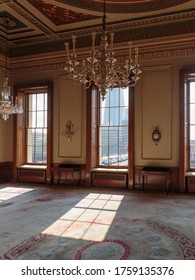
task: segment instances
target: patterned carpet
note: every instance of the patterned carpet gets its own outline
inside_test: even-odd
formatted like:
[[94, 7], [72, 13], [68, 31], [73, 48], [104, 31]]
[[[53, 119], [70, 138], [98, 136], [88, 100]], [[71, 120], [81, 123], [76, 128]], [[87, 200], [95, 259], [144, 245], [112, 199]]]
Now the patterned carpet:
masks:
[[38, 187], [10, 187], [6, 189], [1, 187], [0, 211], [1, 223], [0, 236], [1, 242], [0, 249], [1, 259], [12, 260], [107, 260], [177, 260], [181, 259], [190, 260], [195, 260], [195, 197], [189, 196], [171, 195], [167, 196], [163, 193], [153, 194], [140, 194], [123, 191], [94, 191], [83, 189], [67, 190]]

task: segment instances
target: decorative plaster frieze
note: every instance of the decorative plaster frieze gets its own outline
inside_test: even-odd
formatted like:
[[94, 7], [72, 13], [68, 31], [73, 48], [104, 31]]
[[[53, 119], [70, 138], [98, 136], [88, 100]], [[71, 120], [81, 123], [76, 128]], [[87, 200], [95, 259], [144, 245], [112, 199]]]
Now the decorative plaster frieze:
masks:
[[[188, 42], [181, 42], [164, 45], [146, 46], [141, 46], [139, 49], [139, 56], [140, 64], [143, 62], [158, 60], [195, 56], [195, 41]], [[47, 57], [47, 59], [40, 57], [36, 57], [36, 59], [31, 62], [23, 62], [21, 57], [19, 62], [14, 58], [14, 63], [10, 63], [9, 67], [10, 71], [10, 74], [18, 74], [36, 72], [42, 72], [59, 71], [63, 71], [66, 64], [65, 56], [58, 57], [56, 52], [56, 58], [54, 62], [53, 56], [51, 60]], [[128, 54], [128, 49], [123, 47], [124, 48], [116, 50], [116, 57], [119, 64], [124, 62], [127, 58]], [[78, 55], [79, 61], [86, 58], [86, 51], [85, 54]], [[45, 63], [44, 60], [45, 59]]]

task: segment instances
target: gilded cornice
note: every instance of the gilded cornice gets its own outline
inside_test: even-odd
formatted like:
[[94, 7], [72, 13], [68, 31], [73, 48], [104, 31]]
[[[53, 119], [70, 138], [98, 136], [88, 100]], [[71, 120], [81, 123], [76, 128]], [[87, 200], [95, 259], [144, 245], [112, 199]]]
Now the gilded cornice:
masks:
[[146, 61], [164, 59], [179, 58], [184, 57], [195, 56], [195, 41], [191, 41], [193, 42], [185, 42], [174, 44], [166, 45], [151, 47], [146, 47], [141, 49], [140, 57], [140, 61]]
[[[192, 41], [178, 42], [167, 44], [162, 44], [146, 46], [141, 46], [139, 49], [139, 56], [140, 64], [148, 61], [152, 61], [159, 60], [181, 58], [186, 57], [191, 57], [195, 56], [195, 40], [190, 40]], [[16, 74], [40, 72], [63, 71], [66, 63], [65, 50], [63, 54], [62, 51], [59, 56], [56, 52], [54, 56], [49, 59], [49, 57], [44, 58], [40, 56], [41, 57], [36, 56], [35, 60], [28, 61], [26, 58], [25, 61], [14, 59], [14, 61], [10, 61], [9, 70], [10, 68], [10, 74]], [[123, 47], [123, 48], [119, 49], [114, 53], [117, 58], [119, 64], [125, 61], [128, 54], [128, 49]], [[79, 60], [86, 59], [86, 53], [80, 56], [78, 55]]]

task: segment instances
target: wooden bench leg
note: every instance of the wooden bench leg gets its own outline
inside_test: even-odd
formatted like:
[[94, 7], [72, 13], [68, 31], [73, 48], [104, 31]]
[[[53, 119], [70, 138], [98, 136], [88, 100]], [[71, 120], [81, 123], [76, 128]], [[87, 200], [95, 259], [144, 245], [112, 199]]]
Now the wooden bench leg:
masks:
[[167, 179], [167, 196], [170, 190], [170, 176], [168, 176]]
[[138, 191], [140, 194], [141, 182], [141, 175], [139, 173], [138, 182]]
[[[147, 179], [147, 176], [146, 178], [144, 174], [142, 177], [142, 191], [144, 191], [145, 186], [145, 182]], [[146, 180], [145, 180], [145, 179], [146, 179]]]

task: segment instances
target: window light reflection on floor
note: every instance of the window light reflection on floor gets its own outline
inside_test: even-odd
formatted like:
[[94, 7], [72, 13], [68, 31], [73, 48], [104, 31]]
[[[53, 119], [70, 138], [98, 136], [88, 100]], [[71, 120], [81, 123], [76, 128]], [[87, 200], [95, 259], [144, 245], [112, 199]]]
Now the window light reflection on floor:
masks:
[[10, 187], [6, 187], [1, 189], [0, 190], [0, 202], [2, 202], [9, 199], [16, 197], [28, 192], [32, 191], [34, 189], [26, 188]]
[[45, 234], [58, 236], [70, 238], [87, 240], [94, 241], [100, 241], [104, 240], [109, 230], [116, 215], [118, 209], [124, 196], [122, 195], [103, 194], [95, 193], [91, 193], [75, 205], [75, 206], [62, 216], [43, 232]]

